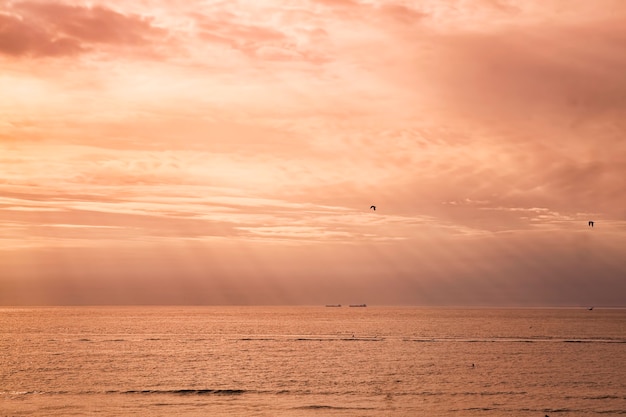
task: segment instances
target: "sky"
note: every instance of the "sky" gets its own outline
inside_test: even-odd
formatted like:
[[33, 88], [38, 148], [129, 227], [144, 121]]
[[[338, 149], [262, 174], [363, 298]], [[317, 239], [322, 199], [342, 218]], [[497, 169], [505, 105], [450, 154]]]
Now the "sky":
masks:
[[626, 3], [621, 0], [449, 0], [358, 0], [246, 1], [172, 0], [42, 1], [0, 0], [0, 305], [170, 304], [255, 305], [362, 303], [373, 305], [476, 306], [626, 306]]

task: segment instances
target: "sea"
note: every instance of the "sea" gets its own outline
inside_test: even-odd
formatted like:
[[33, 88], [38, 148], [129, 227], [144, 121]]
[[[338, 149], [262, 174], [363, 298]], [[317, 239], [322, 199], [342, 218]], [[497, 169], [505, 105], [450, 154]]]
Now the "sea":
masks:
[[466, 416], [519, 417], [626, 416], [626, 309], [534, 308], [516, 309], [316, 306], [280, 307], [0, 307], [0, 416], [296, 416]]

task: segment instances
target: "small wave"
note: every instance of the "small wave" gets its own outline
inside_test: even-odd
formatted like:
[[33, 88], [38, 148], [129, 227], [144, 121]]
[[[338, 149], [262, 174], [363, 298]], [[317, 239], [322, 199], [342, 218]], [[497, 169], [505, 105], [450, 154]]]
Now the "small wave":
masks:
[[294, 339], [297, 341], [304, 341], [327, 342], [347, 341], [354, 342], [352, 341], [368, 342], [373, 342], [385, 340], [377, 337], [355, 337], [333, 338], [326, 338], [304, 337]]
[[102, 391], [82, 391], [78, 392], [62, 391], [0, 391], [0, 396], [20, 396], [43, 395], [99, 395], [103, 394], [112, 395], [177, 395], [182, 396], [205, 395], [239, 395], [244, 394], [247, 390], [237, 389], [178, 389], [174, 390], [132, 390], [120, 391], [116, 390]]
[[[240, 395], [245, 393], [245, 390], [239, 389], [180, 389], [176, 390], [131, 390], [119, 392], [119, 393], [124, 394], [153, 395]], [[113, 391], [109, 391], [109, 393], [118, 393]]]
[[308, 406], [295, 407], [295, 409], [311, 410], [330, 409], [337, 410], [342, 409], [346, 409], [343, 407], [332, 406], [326, 405], [306, 405]]
[[44, 391], [35, 390], [31, 391], [0, 391], [0, 396], [11, 396], [15, 397], [19, 396], [23, 396], [46, 395], [64, 395], [68, 394], [68, 391]]
[[301, 410], [372, 410], [375, 408], [361, 407], [346, 407], [336, 406], [324, 405], [312, 404], [314, 405], [309, 405], [297, 407], [294, 407], [294, 409]]
[[563, 342], [568, 343], [626, 343], [626, 340], [614, 339], [565, 339], [567, 340], [563, 340]]
[[286, 335], [282, 336], [273, 337], [265, 336], [247, 336], [235, 339], [239, 341], [272, 341], [270, 342], [279, 341], [295, 341], [318, 342], [333, 342], [356, 341], [384, 341], [385, 337], [375, 336], [369, 336], [365, 335], [361, 336], [335, 335]]
[[466, 392], [451, 393], [448, 395], [455, 396], [504, 396], [523, 395], [527, 395], [528, 393], [524, 391], [483, 391], [479, 392], [465, 391]]
[[548, 337], [544, 338], [516, 338], [502, 337], [500, 338], [471, 339], [461, 338], [403, 338], [402, 341], [407, 342], [418, 342], [459, 343], [542, 343], [553, 343], [557, 342], [566, 343], [626, 343], [626, 339], [605, 338], [599, 339], [570, 339], [552, 338]]
[[244, 338], [238, 339], [241, 341], [276, 341], [279, 339], [273, 338], [253, 338], [247, 337], [249, 338]]
[[381, 341], [385, 339], [373, 337], [371, 338], [364, 338], [355, 337], [351, 338], [344, 338], [339, 340], [346, 341], [361, 341], [372, 342]]
[[0, 391], [0, 396], [22, 396], [35, 394], [38, 392], [34, 391]]
[[435, 342], [436, 340], [431, 338], [427, 339], [418, 339], [408, 338], [404, 338], [403, 341], [408, 342], [425, 342], [423, 343], [430, 342]]
[[586, 396], [582, 397], [583, 399], [588, 400], [606, 400], [611, 399], [622, 400], [622, 399], [626, 400], [626, 396], [619, 396], [615, 395], [608, 394], [604, 395], [592, 396]]

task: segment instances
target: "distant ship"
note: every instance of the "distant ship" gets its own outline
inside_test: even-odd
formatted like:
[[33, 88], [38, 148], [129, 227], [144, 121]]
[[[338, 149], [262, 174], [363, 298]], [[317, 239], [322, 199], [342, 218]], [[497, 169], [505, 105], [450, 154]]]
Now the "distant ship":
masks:
[[367, 307], [367, 305], [365, 304], [353, 304], [349, 305], [349, 307]]
[[340, 304], [327, 304], [326, 307], [342, 307], [342, 305]]

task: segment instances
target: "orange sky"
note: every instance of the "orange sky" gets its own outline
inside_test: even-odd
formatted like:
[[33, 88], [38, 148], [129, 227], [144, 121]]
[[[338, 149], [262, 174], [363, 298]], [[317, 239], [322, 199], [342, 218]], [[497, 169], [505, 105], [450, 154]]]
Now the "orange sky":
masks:
[[626, 285], [626, 3], [621, 0], [572, 1], [568, 0], [361, 1], [357, 0], [261, 1], [214, 1], [174, 0], [42, 2], [0, 1], [0, 304], [311, 304], [344, 303], [443, 305], [625, 305]]

